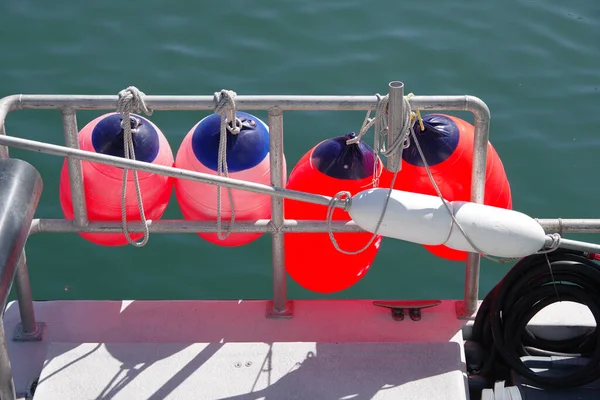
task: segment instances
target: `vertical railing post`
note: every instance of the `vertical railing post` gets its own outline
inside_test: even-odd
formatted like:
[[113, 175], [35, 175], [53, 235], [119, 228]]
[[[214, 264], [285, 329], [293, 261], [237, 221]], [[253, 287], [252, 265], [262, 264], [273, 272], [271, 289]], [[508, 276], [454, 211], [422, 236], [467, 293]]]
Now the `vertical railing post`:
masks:
[[[9, 158], [9, 153], [8, 146], [0, 146], [0, 159], [5, 159]], [[0, 127], [0, 135], [2, 135], [6, 136], [6, 134], [4, 124], [1, 124]]]
[[[8, 113], [11, 109], [8, 102], [0, 102], [0, 135], [6, 136], [5, 120]], [[0, 145], [0, 159], [5, 159], [9, 158], [9, 151], [8, 146], [4, 145]]]
[[[271, 197], [271, 209], [272, 247], [273, 291], [273, 300], [267, 303], [267, 317], [272, 318], [288, 318], [292, 317], [292, 303], [287, 300], [286, 289], [286, 275], [284, 255], [284, 235], [281, 229], [284, 222], [284, 203], [283, 198], [275, 197]], [[283, 128], [283, 113], [280, 108], [274, 107], [269, 110], [268, 115], [268, 121], [270, 137], [270, 174], [272, 186], [281, 188], [285, 186], [284, 184], [287, 174], [284, 157]]]
[[[391, 81], [388, 86], [388, 125], [387, 146], [389, 150], [393, 143], [401, 133], [402, 120], [404, 113], [404, 86], [403, 82], [397, 81]], [[397, 149], [398, 150], [387, 156], [387, 169], [391, 172], [396, 172], [401, 170], [402, 146]]]
[[[74, 214], [74, 219], [76, 226], [81, 227], [86, 226], [88, 222], [85, 198], [83, 177], [82, 168], [82, 161], [74, 158], [68, 158], [68, 165], [69, 177], [71, 189]], [[62, 110], [62, 118], [65, 144], [69, 147], [79, 149], [78, 130], [75, 110], [68, 108]]]
[[15, 285], [21, 321], [13, 338], [16, 341], [38, 341], [42, 340], [45, 326], [43, 322], [36, 323], [29, 277], [25, 251], [23, 251], [18, 263], [15, 278]]
[[0, 400], [16, 400], [16, 395], [10, 359], [7, 348], [4, 328], [2, 323], [0, 323], [0, 380]]
[[[16, 277], [20, 261], [23, 257], [24, 248], [43, 187], [43, 183], [39, 172], [32, 166], [25, 161], [13, 159], [1, 159], [0, 164], [0, 221], [0, 231], [0, 316], [5, 310], [9, 294]], [[3, 324], [0, 320], [0, 400], [15, 399], [15, 390]]]
[[[475, 118], [474, 149], [472, 168], [471, 195], [471, 202], [480, 203], [484, 203], [486, 173], [487, 151], [489, 139], [490, 114], [488, 108], [482, 101], [477, 99], [477, 103], [471, 104], [467, 101], [467, 109], [473, 112]], [[469, 253], [466, 260], [465, 275], [464, 300], [462, 305], [462, 309], [458, 310], [459, 317], [470, 317], [476, 312], [478, 305], [479, 282], [480, 276], [480, 255], [476, 253]]]

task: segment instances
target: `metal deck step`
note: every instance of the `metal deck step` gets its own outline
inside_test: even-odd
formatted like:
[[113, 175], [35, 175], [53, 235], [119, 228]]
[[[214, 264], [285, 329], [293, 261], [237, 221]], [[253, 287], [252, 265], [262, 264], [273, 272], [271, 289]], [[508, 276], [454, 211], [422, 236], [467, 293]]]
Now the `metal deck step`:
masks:
[[460, 346], [453, 342], [425, 343], [348, 343], [280, 342], [270, 343], [251, 342], [247, 343], [51, 343], [33, 400], [132, 399], [325, 399], [467, 399], [461, 364]]

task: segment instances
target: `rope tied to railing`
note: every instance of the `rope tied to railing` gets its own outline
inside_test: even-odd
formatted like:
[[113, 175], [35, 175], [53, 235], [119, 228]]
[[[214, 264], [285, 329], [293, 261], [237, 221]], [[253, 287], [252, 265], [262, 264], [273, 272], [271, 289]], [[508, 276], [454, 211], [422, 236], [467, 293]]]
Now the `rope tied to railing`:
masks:
[[[401, 145], [404, 150], [411, 145], [411, 138], [415, 145], [431, 182], [438, 196], [442, 201], [455, 226], [474, 250], [489, 260], [500, 263], [506, 263], [516, 260], [512, 258], [493, 257], [486, 254], [478, 248], [468, 236], [457, 220], [450, 206], [443, 196], [430, 170], [429, 166], [413, 128], [414, 120], [418, 120], [421, 131], [425, 130], [420, 111], [412, 112], [409, 100], [414, 94], [410, 93], [403, 98], [403, 115], [402, 122], [399, 128], [399, 133], [390, 146], [386, 148], [386, 138], [389, 133], [387, 115], [389, 111], [388, 96], [382, 96], [376, 93], [377, 101], [375, 118], [369, 118], [372, 110], [368, 110], [358, 135], [346, 141], [347, 145], [358, 143], [371, 127], [375, 124], [374, 144], [373, 148], [375, 159], [373, 175], [373, 187], [377, 187], [379, 177], [377, 173], [379, 159], [380, 155], [389, 156], [398, 150]], [[341, 201], [345, 203], [346, 211], [351, 205], [352, 196], [349, 192], [343, 191], [338, 193], [331, 198], [328, 207], [326, 219], [328, 226], [328, 234], [335, 249], [344, 254], [351, 255], [359, 254], [366, 250], [374, 241], [379, 230], [387, 209], [389, 201], [399, 170], [393, 174], [389, 190], [372, 236], [366, 245], [356, 251], [347, 251], [340, 248], [334, 236], [331, 226], [335, 205]], [[545, 249], [539, 251], [538, 254], [551, 253], [560, 247], [560, 234], [549, 235], [550, 240]]]
[[[142, 112], [149, 116], [152, 115], [152, 110], [146, 106], [144, 99], [145, 94], [134, 86], [131, 86], [119, 92], [116, 111], [122, 114], [121, 126], [123, 130], [124, 144], [124, 158], [129, 159], [136, 160], [134, 147], [133, 136], [140, 122], [135, 118], [130, 116], [133, 111]], [[121, 206], [122, 210], [122, 225], [123, 233], [129, 243], [136, 247], [142, 247], [146, 245], [149, 239], [149, 229], [148, 224], [152, 221], [147, 221], [143, 205], [140, 185], [137, 170], [132, 170], [141, 222], [143, 227], [143, 237], [141, 241], [137, 242], [132, 239], [128, 231], [126, 209], [126, 202], [128, 169], [124, 168], [123, 172], [122, 191]], [[133, 128], [132, 123], [136, 125]]]
[[[241, 130], [242, 124], [241, 120], [236, 117], [236, 108], [234, 99], [237, 94], [233, 91], [223, 89], [219, 92], [215, 92], [213, 97], [214, 107], [214, 112], [220, 115], [220, 138], [218, 154], [218, 158], [217, 175], [227, 177], [228, 179], [227, 156], [227, 131], [236, 136]], [[225, 233], [223, 235], [222, 223], [221, 186], [217, 184], [217, 236], [220, 240], [224, 240], [231, 234], [233, 226], [235, 222], [235, 208], [231, 188], [226, 188], [231, 210], [231, 218]]]
[[[462, 235], [469, 244], [478, 254], [491, 261], [498, 263], [505, 263], [512, 262], [520, 258], [498, 257], [490, 256], [486, 254], [475, 245], [471, 239], [466, 233], [463, 228], [457, 220], [452, 209], [448, 201], [445, 200], [431, 172], [430, 167], [422, 150], [417, 137], [411, 124], [410, 127], [410, 132], [414, 143], [428, 175], [428, 177], [437, 195], [442, 201], [453, 222], [453, 226], [456, 226]], [[552, 252], [559, 248], [560, 242], [560, 235], [554, 234], [549, 235], [552, 239], [552, 243], [543, 250], [541, 250], [536, 254], [548, 253]], [[421, 128], [423, 131], [423, 127], [421, 124]], [[393, 182], [391, 186], [393, 188]]]
[[[377, 100], [375, 117], [371, 120], [370, 115], [372, 110], [368, 110], [365, 119], [357, 137], [347, 140], [345, 144], [353, 144], [358, 143], [363, 135], [375, 124], [374, 144], [373, 148], [374, 156], [373, 187], [377, 187], [379, 178], [378, 172], [379, 154], [390, 155], [402, 145], [405, 149], [407, 146], [407, 139], [410, 132], [412, 113], [410, 104], [407, 97], [403, 97], [404, 107], [403, 123], [400, 127], [400, 133], [394, 140], [391, 146], [387, 149], [380, 144], [388, 134], [388, 123], [387, 119], [389, 95], [383, 96], [376, 94]], [[351, 203], [351, 193], [344, 191], [339, 192], [331, 198], [327, 211], [326, 220], [328, 227], [328, 235], [335, 249], [340, 252], [347, 255], [356, 255], [366, 251], [376, 238], [386, 212], [391, 194], [399, 171], [395, 171], [385, 201], [374, 231], [368, 242], [361, 249], [354, 251], [349, 251], [341, 249], [334, 236], [332, 226], [333, 214], [335, 210], [335, 205], [341, 201], [345, 202], [347, 210]]]

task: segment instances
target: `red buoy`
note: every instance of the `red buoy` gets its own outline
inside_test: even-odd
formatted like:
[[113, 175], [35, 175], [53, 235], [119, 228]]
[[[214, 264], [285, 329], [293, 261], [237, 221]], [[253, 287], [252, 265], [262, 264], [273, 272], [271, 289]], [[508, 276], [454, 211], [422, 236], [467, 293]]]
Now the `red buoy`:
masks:
[[[82, 161], [82, 169], [88, 218], [89, 221], [122, 221], [122, 193], [123, 169], [103, 164]], [[80, 149], [115, 156], [124, 157], [124, 142], [121, 124], [122, 116], [118, 113], [109, 113], [96, 118], [81, 129], [78, 136]], [[142, 116], [131, 114], [132, 135], [136, 160], [171, 167], [174, 163], [172, 151], [167, 140], [157, 126]], [[170, 200], [173, 182], [173, 178], [145, 172], [137, 172], [142, 196], [142, 202], [147, 220], [156, 220], [161, 218]], [[60, 180], [60, 202], [65, 219], [73, 220], [74, 216], [67, 158], [62, 165]], [[133, 174], [130, 170], [127, 177], [126, 216], [128, 221], [141, 221]], [[129, 243], [123, 233], [79, 233], [83, 238], [95, 244], [106, 246], [121, 246]], [[143, 233], [130, 233], [131, 240], [137, 241], [143, 237]]]
[[[332, 243], [327, 233], [286, 233], [284, 237], [286, 270], [295, 281], [306, 289], [314, 292], [325, 293], [337, 292], [352, 286], [364, 276], [373, 262], [380, 248], [381, 236], [377, 237], [366, 250], [356, 255], [349, 255], [339, 252]], [[372, 187], [375, 158], [372, 148], [363, 142], [347, 145], [345, 141], [356, 136], [351, 134], [326, 140], [320, 143], [303, 156], [292, 171], [287, 184], [288, 189], [331, 196], [341, 191], [347, 191], [353, 194]], [[326, 220], [327, 207], [286, 199], [284, 203], [286, 219], [305, 220]], [[335, 237], [341, 249], [348, 251], [355, 251], [363, 247], [372, 237], [372, 233], [335, 233]], [[337, 208], [333, 213], [332, 221], [351, 221], [348, 213]], [[379, 160], [378, 166], [380, 174], [382, 165]]]
[[[443, 197], [449, 201], [470, 201], [471, 191], [471, 179], [474, 133], [473, 125], [457, 117], [440, 114], [423, 115], [424, 131], [417, 120], [413, 128], [436, 183]], [[410, 146], [402, 152], [402, 169], [398, 175], [393, 189], [437, 196], [417, 148], [411, 139]], [[501, 208], [512, 209], [512, 202], [510, 186], [501, 160], [491, 143], [488, 143], [484, 204]], [[430, 246], [424, 245], [427, 250], [439, 257], [456, 261], [465, 261], [468, 253], [448, 248], [443, 245]], [[380, 179], [380, 187], [389, 187], [393, 174], [385, 169]]]
[[[207, 221], [215, 222], [220, 212], [224, 232], [232, 218], [232, 210], [235, 214], [235, 221], [251, 221], [271, 218], [271, 196], [238, 189], [231, 189], [233, 206], [230, 204], [227, 189], [209, 184], [179, 179], [175, 181], [176, 197], [184, 218], [188, 220]], [[227, 133], [226, 160], [229, 178], [270, 185], [270, 138], [268, 126], [256, 116], [237, 110], [236, 117], [241, 121], [241, 130], [238, 134]], [[176, 167], [213, 175], [218, 175], [220, 131], [221, 115], [211, 114], [200, 121], [189, 131], [181, 144], [176, 157]], [[213, 244], [230, 247], [246, 245], [261, 237], [263, 233], [232, 233], [221, 241], [217, 233], [198, 233], [199, 236]], [[217, 201], [217, 190], [220, 190], [221, 201], [220, 211]]]

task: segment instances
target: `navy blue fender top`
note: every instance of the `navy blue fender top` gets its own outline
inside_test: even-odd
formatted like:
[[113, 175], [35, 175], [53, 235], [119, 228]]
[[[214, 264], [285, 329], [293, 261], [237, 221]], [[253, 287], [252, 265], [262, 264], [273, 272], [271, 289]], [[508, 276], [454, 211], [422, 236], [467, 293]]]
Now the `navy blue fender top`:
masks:
[[[242, 123], [241, 131], [235, 135], [227, 131], [226, 157], [228, 172], [237, 172], [252, 168], [262, 162], [269, 152], [269, 145], [270, 137], [266, 124], [258, 118], [245, 112], [236, 111], [236, 116]], [[206, 167], [216, 172], [218, 171], [218, 154], [220, 138], [220, 128], [221, 118], [219, 114], [211, 114], [202, 120], [194, 130], [191, 142], [192, 149], [196, 158]]]
[[[438, 114], [429, 114], [422, 117], [425, 129], [422, 131], [418, 120], [414, 122], [413, 128], [419, 142], [422, 151], [429, 166], [433, 166], [442, 163], [451, 156], [458, 146], [460, 135], [458, 127], [454, 121], [446, 116]], [[425, 167], [411, 135], [411, 141], [410, 146], [403, 151], [403, 161], [415, 166]]]
[[[124, 149], [124, 133], [121, 126], [122, 114], [112, 114], [100, 120], [93, 129], [91, 138], [95, 152], [125, 158]], [[160, 145], [158, 133], [149, 121], [138, 115], [130, 114], [130, 120], [131, 128], [136, 130], [132, 134], [133, 145], [135, 153], [136, 160], [152, 163], [158, 155]]]
[[333, 178], [344, 180], [361, 180], [373, 175], [375, 158], [373, 149], [368, 144], [363, 141], [351, 145], [346, 144], [346, 140], [356, 137], [356, 133], [352, 132], [347, 135], [333, 138], [324, 141], [317, 146], [313, 151], [311, 160], [313, 164], [320, 172]]

